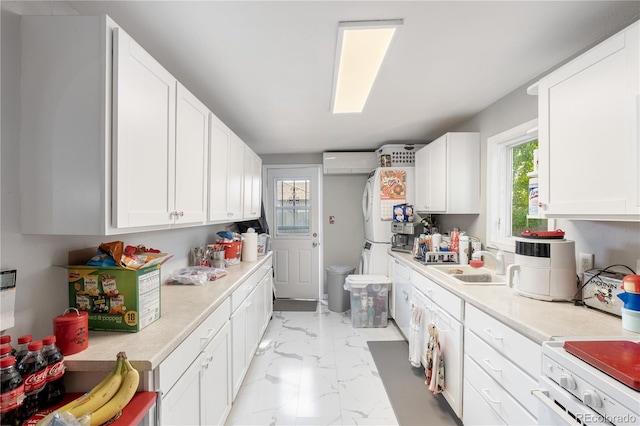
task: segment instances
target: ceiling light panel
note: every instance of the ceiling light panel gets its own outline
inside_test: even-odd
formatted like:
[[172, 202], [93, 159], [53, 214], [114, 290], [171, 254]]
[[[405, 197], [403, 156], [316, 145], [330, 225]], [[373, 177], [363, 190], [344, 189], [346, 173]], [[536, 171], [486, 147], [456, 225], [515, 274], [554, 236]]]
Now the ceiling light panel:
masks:
[[379, 70], [393, 38], [398, 28], [403, 24], [403, 20], [383, 20], [379, 21], [363, 21], [343, 22], [339, 23], [333, 86], [332, 113], [357, 113], [362, 112]]

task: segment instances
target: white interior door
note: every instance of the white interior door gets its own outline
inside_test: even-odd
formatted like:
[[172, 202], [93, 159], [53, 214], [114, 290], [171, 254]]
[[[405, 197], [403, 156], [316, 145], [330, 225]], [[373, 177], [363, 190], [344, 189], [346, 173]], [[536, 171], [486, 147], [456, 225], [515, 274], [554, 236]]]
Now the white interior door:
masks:
[[321, 243], [320, 203], [321, 167], [315, 165], [287, 168], [266, 168], [266, 207], [272, 242], [272, 250], [274, 254], [274, 284], [277, 298], [310, 299], [316, 300], [320, 298]]

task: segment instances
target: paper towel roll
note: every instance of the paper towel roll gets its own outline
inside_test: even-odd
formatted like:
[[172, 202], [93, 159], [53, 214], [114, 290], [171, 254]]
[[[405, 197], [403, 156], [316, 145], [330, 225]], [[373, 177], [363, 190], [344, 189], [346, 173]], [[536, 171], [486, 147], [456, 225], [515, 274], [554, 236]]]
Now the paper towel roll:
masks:
[[258, 234], [254, 232], [242, 233], [243, 238], [242, 253], [242, 261], [257, 261], [257, 246]]

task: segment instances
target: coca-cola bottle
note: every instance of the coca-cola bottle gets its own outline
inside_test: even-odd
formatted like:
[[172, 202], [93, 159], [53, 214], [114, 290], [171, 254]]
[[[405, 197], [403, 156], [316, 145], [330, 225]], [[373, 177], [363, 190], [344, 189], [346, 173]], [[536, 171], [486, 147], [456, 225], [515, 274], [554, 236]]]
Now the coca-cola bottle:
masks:
[[12, 356], [12, 348], [10, 344], [4, 344], [0, 345], [0, 358], [3, 358], [8, 356]]
[[[4, 335], [0, 336], [0, 345], [4, 345], [7, 344], [11, 346], [11, 336], [9, 335]], [[14, 356], [15, 356], [16, 350], [12, 347], [11, 355]]]
[[43, 345], [42, 353], [47, 362], [47, 382], [41, 400], [44, 405], [39, 408], [49, 407], [56, 404], [61, 401], [65, 394], [64, 376], [65, 368], [64, 356], [56, 344], [56, 338], [54, 334], [43, 338]]
[[30, 335], [23, 335], [18, 338], [18, 344], [16, 348], [16, 352], [15, 356], [16, 360], [16, 364], [18, 364], [25, 355], [27, 354], [28, 350], [28, 345], [32, 340], [32, 336]]
[[21, 424], [20, 409], [23, 404], [25, 397], [23, 380], [21, 375], [16, 368], [15, 357], [10, 356], [0, 359], [0, 425], [17, 426]]
[[28, 351], [24, 358], [18, 363], [17, 368], [21, 375], [24, 382], [24, 389], [26, 398], [21, 411], [21, 420], [26, 421], [38, 411], [40, 407], [40, 393], [45, 389], [47, 374], [47, 362], [42, 353], [43, 342], [39, 340], [28, 343]]

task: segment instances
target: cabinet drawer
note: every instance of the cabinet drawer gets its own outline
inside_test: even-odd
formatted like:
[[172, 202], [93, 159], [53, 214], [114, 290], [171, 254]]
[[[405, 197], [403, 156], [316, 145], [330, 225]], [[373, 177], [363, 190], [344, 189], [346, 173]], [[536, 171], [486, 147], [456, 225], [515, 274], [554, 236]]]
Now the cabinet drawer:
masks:
[[463, 301], [461, 299], [423, 275], [412, 269], [411, 280], [413, 285], [419, 290], [441, 307], [458, 321], [462, 321], [463, 311]]
[[501, 418], [507, 425], [537, 425], [537, 420], [526, 410], [503, 388], [485, 372], [484, 372], [480, 366], [467, 355], [465, 355], [464, 362], [465, 380], [477, 391], [480, 396]]
[[482, 369], [511, 394], [531, 413], [536, 413], [538, 405], [535, 397], [531, 395], [530, 391], [537, 388], [537, 381], [526, 374], [514, 364], [482, 340], [474, 333], [467, 329], [465, 332], [465, 354], [474, 360]]
[[463, 412], [463, 422], [465, 426], [491, 426], [502, 425], [506, 424], [502, 420], [489, 406], [482, 398], [480, 395], [466, 379], [464, 385]]
[[159, 389], [165, 392], [170, 389], [193, 361], [213, 338], [229, 319], [230, 315], [230, 301], [228, 297], [224, 302], [199, 325], [158, 367], [159, 380]]
[[541, 372], [541, 347], [537, 344], [470, 304], [466, 304], [465, 313], [465, 327], [473, 332], [505, 357], [513, 362], [532, 377], [539, 377]]
[[235, 312], [242, 303], [252, 291], [256, 288], [260, 281], [264, 278], [265, 274], [270, 273], [272, 266], [272, 258], [270, 258], [247, 278], [231, 295], [231, 312]]

